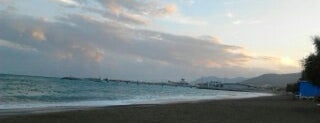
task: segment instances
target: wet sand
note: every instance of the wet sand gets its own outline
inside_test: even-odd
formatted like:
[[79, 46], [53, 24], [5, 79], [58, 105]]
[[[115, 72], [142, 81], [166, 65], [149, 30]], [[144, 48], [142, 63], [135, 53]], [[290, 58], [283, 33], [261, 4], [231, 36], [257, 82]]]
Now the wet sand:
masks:
[[302, 100], [294, 100], [289, 96], [273, 96], [269, 97], [264, 97], [245, 99], [215, 100], [209, 101], [191, 102], [171, 104], [150, 105], [115, 106], [111, 107], [95, 108], [83, 110], [77, 110], [61, 112], [56, 112], [37, 114], [28, 114], [11, 116], [4, 118], [0, 118], [0, 123], [320, 123], [320, 107], [316, 107], [317, 102]]

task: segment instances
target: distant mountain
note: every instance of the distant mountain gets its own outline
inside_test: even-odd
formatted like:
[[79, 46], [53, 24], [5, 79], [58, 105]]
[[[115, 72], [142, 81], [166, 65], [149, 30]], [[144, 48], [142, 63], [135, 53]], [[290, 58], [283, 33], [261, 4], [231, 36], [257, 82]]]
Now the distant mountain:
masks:
[[293, 83], [297, 82], [300, 77], [301, 77], [301, 73], [293, 73], [289, 74], [266, 74], [256, 77], [240, 82], [240, 83], [245, 84], [247, 84], [255, 86], [266, 87], [270, 86], [277, 87], [284, 87], [289, 83]]
[[241, 77], [231, 78], [222, 78], [214, 76], [209, 76], [207, 77], [203, 77], [198, 79], [193, 82], [196, 83], [202, 83], [212, 81], [217, 81], [225, 83], [236, 83], [241, 82], [248, 79], [248, 78]]

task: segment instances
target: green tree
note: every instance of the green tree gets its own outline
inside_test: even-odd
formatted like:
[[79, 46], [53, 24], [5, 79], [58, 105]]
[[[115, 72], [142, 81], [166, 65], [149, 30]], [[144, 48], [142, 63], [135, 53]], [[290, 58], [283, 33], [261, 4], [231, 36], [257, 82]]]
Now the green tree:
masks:
[[302, 78], [303, 80], [307, 80], [311, 82], [316, 85], [319, 85], [320, 87], [320, 37], [314, 37], [313, 41], [314, 47], [315, 45], [316, 52], [311, 54], [306, 58], [303, 60], [303, 64], [304, 70], [302, 72]]

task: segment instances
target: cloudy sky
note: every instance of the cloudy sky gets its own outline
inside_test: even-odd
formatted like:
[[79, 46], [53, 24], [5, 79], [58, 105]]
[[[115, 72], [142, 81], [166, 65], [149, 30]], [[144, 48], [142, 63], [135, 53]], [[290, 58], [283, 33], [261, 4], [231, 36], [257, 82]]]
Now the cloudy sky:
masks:
[[316, 0], [303, 1], [299, 0], [187, 0], [0, 0], [0, 73], [52, 76], [104, 77], [139, 80], [176, 80], [180, 78], [194, 79], [198, 77], [212, 75], [223, 77], [250, 77], [265, 73], [286, 73], [297, 72], [301, 70], [300, 60], [313, 51], [311, 39], [320, 32], [320, 17], [316, 15], [320, 10], [320, 1]]

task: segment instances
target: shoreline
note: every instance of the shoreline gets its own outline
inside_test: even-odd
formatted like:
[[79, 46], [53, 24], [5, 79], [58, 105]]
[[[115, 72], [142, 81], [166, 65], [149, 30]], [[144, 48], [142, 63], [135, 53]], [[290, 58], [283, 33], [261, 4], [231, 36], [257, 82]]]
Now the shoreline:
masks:
[[112, 106], [91, 108], [57, 112], [34, 114], [17, 115], [4, 118], [0, 118], [1, 123], [37, 122], [56, 123], [84, 123], [85, 121], [94, 123], [105, 122], [117, 122], [121, 123], [132, 122], [172, 122], [176, 123], [179, 122], [183, 123], [204, 122], [217, 122], [221, 123], [236, 122], [242, 123], [253, 122], [251, 123], [260, 122], [284, 122], [282, 123], [291, 122], [306, 122], [311, 123], [320, 121], [320, 109], [315, 102], [309, 101], [293, 100], [292, 97], [280, 95], [276, 95], [274, 96], [239, 99], [208, 100], [162, 104], [140, 104], [134, 105]]
[[243, 97], [221, 98], [209, 99], [211, 98], [197, 99], [187, 99], [181, 100], [183, 99], [177, 100], [164, 100], [158, 99], [160, 100], [154, 100], [146, 102], [133, 103], [108, 105], [103, 105], [77, 106], [52, 106], [44, 107], [24, 108], [20, 108], [4, 109], [0, 109], [0, 119], [15, 116], [31, 115], [36, 114], [40, 114], [55, 113], [72, 111], [81, 110], [88, 110], [106, 108], [118, 107], [135, 106], [154, 105], [167, 105], [174, 104], [193, 103], [197, 103], [214, 101], [223, 100], [233, 100], [246, 99], [263, 97], [276, 96], [276, 94], [270, 93], [260, 93], [265, 95], [260, 96], [256, 95], [256, 96], [247, 97]]

